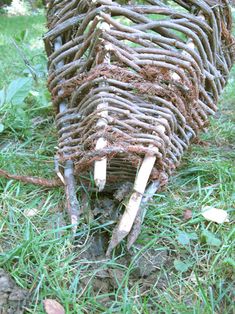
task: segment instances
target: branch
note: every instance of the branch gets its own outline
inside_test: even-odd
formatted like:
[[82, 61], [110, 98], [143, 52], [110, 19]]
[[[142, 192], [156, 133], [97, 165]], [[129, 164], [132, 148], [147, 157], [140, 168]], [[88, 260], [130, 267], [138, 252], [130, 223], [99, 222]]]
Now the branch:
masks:
[[[95, 183], [98, 188], [99, 191], [102, 191], [104, 188], [106, 183], [107, 171], [107, 157], [103, 157], [102, 159], [95, 161], [94, 166], [94, 179]], [[108, 108], [109, 105], [108, 102], [103, 102], [102, 100], [102, 103], [98, 104], [97, 109], [103, 109], [99, 114], [100, 118], [97, 122], [97, 129], [101, 129], [105, 130], [106, 126], [107, 126]], [[103, 62], [106, 64], [110, 64], [110, 56], [109, 49], [108, 45], [105, 45], [104, 50], [104, 55], [102, 56], [103, 60], [98, 61], [99, 58], [97, 58], [97, 62]], [[98, 150], [106, 148], [108, 143], [106, 139], [102, 137], [100, 137], [97, 141], [96, 146], [96, 150]], [[101, 28], [104, 33], [106, 30], [110, 30], [110, 26], [107, 22], [102, 22], [101, 24]], [[105, 81], [100, 84], [102, 87], [108, 85]], [[102, 91], [100, 94], [101, 99], [103, 95]]]
[[36, 72], [33, 67], [30, 63], [29, 61], [22, 50], [17, 44], [15, 41], [15, 40], [12, 39], [12, 43], [13, 43], [20, 56], [25, 64], [25, 65], [29, 70], [35, 82], [38, 83], [38, 78]]
[[2, 169], [0, 169], [0, 177], [4, 177], [8, 179], [11, 179], [23, 182], [46, 187], [49, 188], [53, 188], [58, 187], [63, 185], [61, 181], [56, 179], [49, 180], [49, 179], [42, 178], [29, 176], [16, 175], [8, 173], [8, 172]]
[[[71, 224], [73, 225], [72, 230], [75, 235], [80, 214], [80, 208], [78, 200], [76, 194], [76, 184], [74, 174], [74, 163], [72, 160], [68, 160], [65, 162], [64, 169], [64, 181], [61, 174], [59, 171], [59, 166], [55, 163], [57, 175], [59, 175], [59, 176], [65, 184], [66, 197], [67, 203], [67, 210], [70, 217]], [[54, 49], [55, 51], [61, 48], [62, 44], [62, 40], [61, 36], [59, 36], [55, 39], [54, 44]], [[59, 111], [60, 113], [64, 112], [68, 109], [68, 105], [66, 101], [59, 103]], [[56, 64], [56, 69], [61, 69], [64, 65], [64, 60], [61, 61], [57, 63]], [[59, 89], [59, 94], [63, 93], [63, 89]], [[66, 123], [63, 125], [66, 126]]]
[[156, 161], [156, 155], [152, 156], [146, 155], [143, 161], [136, 178], [134, 186], [133, 192], [127, 205], [126, 209], [113, 233], [106, 255], [109, 256], [112, 250], [128, 235], [132, 228], [134, 222], [139, 211], [139, 208], [150, 176], [153, 168]]

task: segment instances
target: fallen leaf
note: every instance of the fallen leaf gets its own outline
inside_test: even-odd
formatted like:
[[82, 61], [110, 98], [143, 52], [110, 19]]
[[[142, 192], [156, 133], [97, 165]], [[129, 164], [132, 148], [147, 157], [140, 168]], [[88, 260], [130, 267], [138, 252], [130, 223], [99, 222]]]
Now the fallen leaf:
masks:
[[45, 299], [43, 302], [45, 310], [47, 314], [65, 314], [65, 311], [61, 304], [56, 301], [57, 300], [49, 299]]
[[34, 208], [30, 208], [32, 209], [26, 209], [25, 212], [25, 216], [29, 217], [33, 217], [37, 215], [38, 213], [38, 209]]
[[221, 224], [225, 222], [229, 222], [228, 215], [228, 213], [224, 210], [216, 208], [210, 206], [206, 206], [202, 208], [202, 214], [205, 219], [209, 221], [215, 222], [219, 224]]
[[187, 209], [188, 210], [185, 210], [183, 217], [185, 220], [188, 220], [192, 218], [193, 214], [191, 210]]

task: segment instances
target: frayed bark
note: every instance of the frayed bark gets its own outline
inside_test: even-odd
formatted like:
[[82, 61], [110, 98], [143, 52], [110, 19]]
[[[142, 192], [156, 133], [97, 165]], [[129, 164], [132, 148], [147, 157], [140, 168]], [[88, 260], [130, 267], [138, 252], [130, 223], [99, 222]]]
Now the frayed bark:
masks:
[[51, 180], [43, 178], [31, 176], [27, 176], [11, 174], [8, 172], [2, 169], [0, 169], [0, 176], [5, 178], [19, 181], [25, 183], [42, 186], [48, 188], [53, 188], [61, 186], [63, 186], [63, 184], [60, 180], [56, 179], [53, 179]]

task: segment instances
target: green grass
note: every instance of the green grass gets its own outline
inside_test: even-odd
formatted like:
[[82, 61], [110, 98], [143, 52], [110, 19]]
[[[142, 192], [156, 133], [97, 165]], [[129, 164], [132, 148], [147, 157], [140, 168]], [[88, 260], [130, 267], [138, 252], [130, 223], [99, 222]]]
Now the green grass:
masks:
[[1, 15], [0, 24], [0, 44], [1, 50], [0, 73], [0, 89], [6, 84], [10, 82], [14, 78], [19, 75], [25, 70], [25, 66], [20, 57], [17, 51], [11, 42], [11, 38], [19, 39], [23, 36], [22, 32], [26, 31], [24, 40], [20, 43], [23, 50], [26, 55], [34, 64], [41, 63], [43, 58], [45, 64], [45, 57], [42, 53], [43, 49], [42, 35], [45, 29], [45, 18], [39, 15], [27, 16], [23, 17], [19, 16], [10, 18], [6, 16]]
[[[235, 149], [234, 141], [235, 69], [233, 69], [229, 82], [220, 101], [220, 110], [212, 120], [207, 133], [200, 136], [209, 146], [193, 145], [182, 161], [181, 167], [172, 178], [166, 190], [156, 196], [147, 213], [138, 243], [142, 245], [142, 252], [150, 248], [157, 250], [164, 249], [168, 251], [168, 262], [159, 268], [148, 289], [143, 288], [144, 280], [133, 280], [132, 276], [135, 271], [135, 262], [141, 253], [136, 246], [132, 264], [126, 265], [122, 263], [122, 257], [115, 257], [105, 262], [96, 262], [98, 270], [109, 267], [123, 271], [124, 277], [118, 281], [117, 287], [107, 295], [93, 292], [93, 279], [95, 272], [90, 270], [90, 280], [85, 288], [81, 284], [81, 278], [88, 267], [86, 262], [78, 258], [82, 248], [72, 242], [69, 227], [65, 223], [67, 218], [63, 211], [65, 202], [64, 191], [60, 189], [49, 190], [0, 178], [0, 203], [0, 266], [9, 272], [20, 286], [27, 289], [32, 293], [28, 313], [44, 313], [42, 300], [46, 298], [56, 298], [65, 308], [67, 313], [75, 314], [80, 313], [170, 313], [233, 313], [234, 233], [232, 222], [219, 225], [207, 222], [200, 216], [201, 206], [208, 205], [228, 210], [230, 214], [230, 222], [234, 212], [235, 194], [234, 183], [235, 175], [234, 171]], [[41, 175], [45, 177], [54, 176], [53, 160], [56, 144], [56, 133], [53, 122], [54, 115], [45, 85], [45, 71], [46, 63], [41, 36], [44, 31], [44, 18], [39, 15], [31, 17], [0, 18], [0, 90], [15, 78], [28, 75], [26, 68], [10, 39], [15, 38], [34, 68], [38, 70], [39, 80], [21, 106], [4, 105], [0, 110], [0, 123], [5, 126], [1, 134], [0, 167], [16, 173]], [[100, 227], [93, 221], [89, 227], [83, 223], [79, 231], [84, 238]], [[180, 272], [175, 269], [174, 262], [181, 260], [188, 271]], [[183, 213], [188, 209], [192, 211], [193, 217], [189, 220], [183, 220]], [[104, 300], [108, 295], [110, 304], [105, 306]], [[33, 209], [37, 211], [33, 217], [28, 214]], [[182, 236], [187, 238], [187, 243], [182, 243]]]

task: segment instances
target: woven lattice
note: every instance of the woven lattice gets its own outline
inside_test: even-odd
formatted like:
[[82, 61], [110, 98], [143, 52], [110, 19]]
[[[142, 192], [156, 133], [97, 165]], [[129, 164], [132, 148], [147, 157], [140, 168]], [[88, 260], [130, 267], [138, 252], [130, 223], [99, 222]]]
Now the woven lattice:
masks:
[[80, 178], [94, 170], [94, 179], [99, 190], [117, 190], [115, 197], [122, 201], [120, 196], [128, 183], [134, 184], [126, 209], [112, 235], [107, 254], [128, 234], [128, 248], [135, 241], [140, 231], [143, 209], [147, 199], [144, 195], [147, 183], [151, 181], [146, 194], [153, 195], [159, 186], [166, 183], [169, 176], [178, 164], [185, 150], [198, 132], [208, 124], [208, 117], [216, 111], [219, 96], [227, 81], [234, 58], [231, 14], [227, 0], [180, 0], [168, 1], [148, 0], [144, 1], [110, 0], [52, 0], [49, 5], [48, 16], [49, 31], [45, 37], [45, 44], [49, 59], [49, 87], [57, 114], [56, 121], [59, 135], [58, 158], [65, 166], [64, 174], [68, 207], [72, 223], [77, 225], [79, 212], [76, 196], [74, 173]]
[[[145, 154], [157, 156], [151, 178], [163, 180], [177, 166], [184, 151], [188, 146], [191, 139], [207, 124], [209, 115], [214, 113], [219, 95], [226, 83], [233, 60], [233, 41], [231, 35], [231, 19], [228, 1], [212, 1], [186, 0], [168, 1], [169, 5], [165, 5], [162, 1], [151, 0], [145, 1], [75, 0], [49, 1], [48, 22], [49, 31], [45, 37], [46, 48], [49, 58], [49, 87], [57, 113], [57, 124], [59, 135], [59, 146], [58, 153], [60, 160], [74, 160], [76, 170], [79, 174], [92, 168], [93, 162], [104, 156], [108, 158], [107, 183], [134, 180], [138, 166]], [[104, 142], [97, 149], [97, 142], [101, 137]]]

